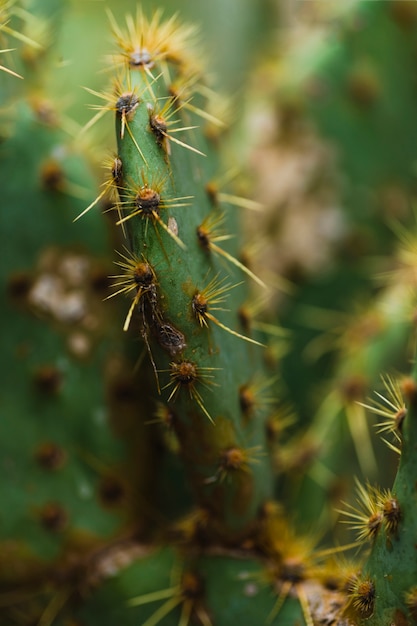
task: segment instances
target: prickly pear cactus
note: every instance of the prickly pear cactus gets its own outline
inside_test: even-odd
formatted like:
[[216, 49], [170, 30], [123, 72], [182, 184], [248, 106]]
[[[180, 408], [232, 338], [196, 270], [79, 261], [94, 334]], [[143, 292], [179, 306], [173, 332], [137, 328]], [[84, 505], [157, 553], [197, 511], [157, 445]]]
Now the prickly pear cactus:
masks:
[[[231, 129], [216, 96], [210, 89], [194, 43], [195, 28], [157, 10], [148, 18], [140, 8], [123, 20], [108, 13], [116, 48], [105, 58], [112, 80], [106, 91], [87, 90], [99, 100], [95, 115], [73, 143], [67, 133], [79, 130], [47, 96], [46, 80], [54, 55], [53, 40], [45, 39], [42, 53], [23, 35], [22, 75], [33, 70], [25, 91], [3, 92], [13, 114], [11, 121], [3, 115], [0, 167], [7, 180], [2, 197], [8, 210], [0, 215], [5, 261], [0, 275], [5, 296], [0, 320], [10, 331], [4, 340], [0, 463], [6, 479], [0, 483], [0, 621], [11, 626], [125, 625], [157, 626], [225, 626], [233, 623], [289, 626], [405, 624], [416, 620], [415, 513], [415, 465], [413, 443], [416, 383], [408, 379], [400, 389], [391, 375], [383, 377], [387, 395], [374, 404], [358, 393], [403, 350], [412, 323], [407, 312], [413, 310], [414, 261], [379, 293], [374, 308], [357, 317], [336, 346], [342, 356], [334, 366], [331, 391], [306, 437], [285, 448], [282, 433], [293, 411], [280, 403], [276, 346], [270, 346], [268, 332], [282, 337], [282, 330], [253, 318], [269, 289], [253, 269], [252, 246], [242, 244], [242, 208], [259, 209], [259, 203], [238, 198], [224, 185], [234, 172], [220, 150]], [[339, 505], [339, 513], [357, 532], [352, 547], [365, 542], [371, 554], [349, 563], [338, 558], [350, 545], [319, 550], [318, 536], [329, 529], [328, 494], [345, 468], [351, 469], [346, 422], [339, 418], [344, 410], [353, 425], [361, 468], [366, 472], [372, 451], [362, 430], [365, 410], [384, 416], [378, 430], [393, 437], [390, 446], [402, 455], [393, 489], [358, 486], [358, 503]], [[105, 179], [95, 198], [85, 158], [85, 139], [102, 117], [116, 132], [112, 155], [104, 158]], [[13, 17], [43, 24], [47, 4], [30, 6], [41, 22], [18, 10]], [[355, 78], [353, 94], [362, 98], [357, 120], [372, 106]], [[310, 402], [307, 387], [299, 378], [296, 392]], [[300, 517], [309, 532], [303, 537], [296, 532]], [[20, 85], [18, 77], [3, 71], [3, 77]], [[316, 305], [325, 289], [313, 293]], [[345, 379], [344, 396], [335, 396]], [[282, 504], [273, 499], [278, 488]]]
[[[247, 535], [263, 502], [272, 496], [272, 476], [269, 458], [265, 454], [267, 421], [271, 411], [261, 394], [269, 386], [263, 370], [263, 347], [250, 329], [242, 326], [239, 314], [247, 296], [246, 281], [261, 282], [239, 259], [242, 252], [238, 245], [238, 209], [221, 202], [215, 176], [222, 174], [214, 156], [214, 146], [207, 141], [199, 126], [204, 118], [203, 102], [193, 99], [204, 79], [185, 45], [192, 29], [180, 26], [174, 18], [163, 24], [158, 13], [149, 22], [139, 10], [135, 23], [128, 19], [125, 27], [112, 23], [119, 50], [112, 58], [117, 74], [113, 89], [104, 107], [116, 113], [117, 153], [109, 175], [109, 184], [117, 188], [119, 199], [115, 207], [120, 213], [119, 223], [126, 233], [126, 248], [121, 251], [115, 290], [132, 296], [128, 302], [125, 329], [129, 326], [144, 340], [155, 375], [155, 396], [165, 407], [179, 441], [180, 451], [199, 506], [207, 510], [214, 535], [235, 542]], [[222, 120], [215, 121], [220, 136], [227, 131]]]

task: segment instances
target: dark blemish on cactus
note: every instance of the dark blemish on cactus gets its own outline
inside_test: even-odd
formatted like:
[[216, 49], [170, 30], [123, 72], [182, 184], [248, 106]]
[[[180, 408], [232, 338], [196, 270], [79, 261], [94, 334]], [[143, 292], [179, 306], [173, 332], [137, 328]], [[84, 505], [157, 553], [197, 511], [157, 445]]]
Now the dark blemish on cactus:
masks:
[[246, 307], [240, 307], [237, 312], [238, 319], [241, 326], [243, 330], [247, 333], [249, 333], [251, 329], [251, 318], [250, 314], [247, 309], [244, 308]]
[[410, 626], [409, 620], [407, 616], [400, 609], [396, 609], [393, 616], [392, 620], [390, 620], [390, 626]]
[[41, 175], [41, 183], [44, 188], [49, 191], [55, 192], [59, 191], [63, 191], [65, 184], [65, 174], [61, 166], [55, 161], [52, 160], [45, 163], [41, 168], [40, 177]]
[[410, 2], [410, 0], [395, 0], [390, 3], [390, 12], [393, 18], [401, 28], [409, 30], [413, 28], [417, 19], [417, 4], [414, 2]]
[[172, 356], [175, 356], [186, 348], [186, 342], [183, 333], [170, 324], [165, 321], [161, 323], [157, 317], [154, 317], [151, 328], [160, 346]]
[[100, 499], [105, 506], [114, 507], [120, 506], [124, 502], [126, 494], [124, 486], [118, 478], [113, 476], [105, 476], [102, 480], [99, 486], [99, 495]]
[[54, 366], [45, 365], [37, 368], [33, 375], [33, 381], [37, 389], [42, 393], [46, 395], [55, 395], [60, 390], [63, 379], [62, 372]]
[[364, 378], [358, 375], [356, 376], [352, 376], [344, 380], [341, 385], [340, 391], [345, 401], [349, 403], [352, 403], [362, 399], [364, 395], [367, 388], [367, 384]]
[[209, 200], [214, 207], [218, 207], [219, 206], [218, 197], [218, 190], [217, 186], [214, 182], [210, 182], [206, 184], [205, 190], [207, 195], [209, 199]]
[[184, 600], [195, 600], [203, 596], [204, 588], [203, 579], [197, 574], [193, 572], [185, 572], [182, 577], [181, 584], [181, 594]]
[[404, 395], [408, 400], [411, 404], [416, 405], [417, 403], [417, 386], [415, 382], [412, 378], [408, 377], [403, 380], [401, 386]]
[[52, 533], [58, 533], [64, 530], [68, 523], [68, 516], [65, 510], [60, 504], [56, 503], [47, 503], [41, 510], [39, 516], [40, 521], [43, 527], [48, 531]]
[[239, 390], [239, 404], [242, 412], [247, 416], [253, 411], [255, 404], [255, 398], [253, 392], [248, 385], [242, 385]]
[[201, 246], [204, 250], [209, 251], [210, 249], [210, 242], [209, 233], [203, 226], [199, 226], [198, 228], [197, 226], [197, 235], [198, 241]]
[[348, 92], [350, 97], [354, 104], [355, 104], [363, 109], [367, 109], [376, 103], [380, 95], [380, 86], [376, 74], [369, 68], [360, 68], [353, 71], [348, 79]]
[[110, 395], [112, 400], [118, 403], [132, 403], [136, 401], [137, 395], [137, 391], [134, 382], [131, 378], [120, 378], [112, 383], [110, 387]]
[[306, 565], [300, 559], [300, 557], [288, 557], [283, 560], [281, 568], [281, 576], [283, 580], [296, 584], [301, 582], [305, 579], [306, 575]]
[[24, 300], [28, 295], [32, 286], [33, 281], [31, 275], [26, 272], [19, 272], [11, 275], [8, 281], [7, 288], [8, 294], [13, 298], [17, 300]]
[[92, 290], [98, 294], [102, 294], [107, 292], [110, 286], [110, 282], [108, 274], [107, 268], [103, 266], [98, 266], [93, 268], [90, 274], [89, 281]]
[[54, 471], [62, 468], [66, 461], [67, 456], [66, 453], [62, 447], [52, 442], [45, 442], [38, 447], [34, 455], [36, 461], [44, 470]]

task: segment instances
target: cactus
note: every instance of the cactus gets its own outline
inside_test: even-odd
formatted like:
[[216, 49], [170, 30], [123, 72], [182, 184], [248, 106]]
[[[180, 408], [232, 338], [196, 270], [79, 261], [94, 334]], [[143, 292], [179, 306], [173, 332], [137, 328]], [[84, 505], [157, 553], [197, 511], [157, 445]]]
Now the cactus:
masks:
[[[413, 246], [406, 229], [402, 232], [401, 271], [379, 291], [372, 311], [365, 300], [363, 317], [356, 314], [349, 330], [333, 343], [332, 381], [317, 392], [317, 368], [309, 380], [303, 367], [289, 406], [284, 403], [280, 374], [289, 382], [294, 354], [277, 364], [283, 346], [271, 343], [271, 336], [285, 336], [281, 328], [254, 318], [259, 303], [271, 294], [251, 252], [256, 229], [244, 244], [242, 208], [260, 210], [259, 198], [244, 200], [224, 184], [233, 175], [222, 148], [231, 138], [228, 116], [223, 116], [194, 45], [195, 28], [157, 10], [149, 17], [139, 8], [134, 16], [108, 15], [116, 46], [105, 60], [113, 75], [108, 89], [86, 91], [99, 99], [92, 118], [82, 130], [66, 117], [52, 90], [56, 41], [47, 37], [42, 49], [27, 50], [15, 67], [25, 81], [3, 71], [7, 87], [2, 97], [9, 105], [0, 152], [0, 167], [5, 176], [1, 222], [4, 239], [3, 290], [7, 295], [1, 314], [6, 335], [1, 358], [6, 380], [2, 394], [5, 416], [0, 425], [3, 512], [0, 517], [0, 621], [12, 625], [124, 624], [221, 626], [232, 623], [295, 626], [407, 623], [416, 619], [417, 575], [413, 557], [415, 469], [413, 443], [416, 381], [408, 378], [400, 387], [392, 373], [383, 376], [384, 390], [372, 401], [361, 395], [383, 371], [406, 367], [415, 286]], [[402, 457], [392, 490], [358, 482], [357, 503], [346, 497], [336, 513], [355, 530], [354, 548], [365, 542], [371, 552], [344, 564], [338, 556], [353, 544], [321, 549], [317, 537], [333, 527], [327, 507], [334, 478], [352, 467], [348, 432], [341, 418], [340, 380], [351, 421], [364, 418], [365, 410], [383, 417], [378, 429]], [[105, 179], [98, 191], [89, 171], [87, 135], [102, 117], [117, 131], [112, 155], [104, 158]], [[284, 428], [304, 406], [318, 406], [310, 390], [325, 401], [302, 441], [285, 444]], [[311, 289], [292, 291], [292, 309], [315, 314], [330, 296], [315, 278]], [[362, 99], [354, 122], [360, 129], [369, 106], [378, 107], [380, 90], [363, 92], [370, 71], [361, 67], [354, 94]], [[347, 276], [351, 295], [370, 282], [363, 270], [343, 268], [336, 258], [333, 277]], [[313, 60], [325, 72], [347, 52], [343, 39], [335, 57]], [[374, 216], [360, 212], [351, 216], [352, 227], [370, 228]], [[388, 28], [383, 8], [362, 8], [364, 17], [373, 10], [394, 40], [397, 26]], [[393, 247], [387, 228], [377, 226], [375, 242]], [[31, 4], [32, 18], [43, 23], [46, 4]], [[358, 448], [366, 472], [370, 449]], [[321, 452], [317, 450], [323, 432], [332, 433]], [[379, 449], [376, 462], [386, 464]], [[60, 10], [50, 18], [61, 20]]]
[[[237, 217], [218, 203], [214, 186], [216, 165], [210, 155], [213, 151], [195, 127], [197, 121], [189, 103], [196, 80], [195, 69], [183, 52], [183, 35], [174, 21], [161, 26], [158, 13], [150, 23], [139, 13], [135, 32], [127, 32], [117, 25], [113, 26], [120, 49], [116, 64], [121, 66], [113, 100], [106, 106], [116, 111], [118, 146], [117, 160], [121, 173], [118, 179], [120, 222], [125, 227], [129, 249], [122, 264], [125, 274], [118, 284], [137, 292], [132, 302], [140, 317], [130, 320], [131, 308], [125, 326], [134, 323], [146, 342], [163, 402], [173, 414], [172, 423], [198, 504], [209, 511], [213, 528], [218, 528], [219, 536], [232, 537], [234, 542], [247, 534], [263, 501], [272, 495], [270, 460], [261, 454], [266, 444], [265, 426], [269, 408], [256, 399], [255, 371], [262, 372], [262, 350], [257, 339], [243, 335], [239, 323], [238, 310], [247, 295], [240, 283], [246, 275], [260, 282], [238, 259], [237, 247], [222, 243], [237, 235]], [[240, 361], [240, 368], [232, 366], [230, 355]], [[161, 33], [166, 32], [164, 43], [160, 44]]]

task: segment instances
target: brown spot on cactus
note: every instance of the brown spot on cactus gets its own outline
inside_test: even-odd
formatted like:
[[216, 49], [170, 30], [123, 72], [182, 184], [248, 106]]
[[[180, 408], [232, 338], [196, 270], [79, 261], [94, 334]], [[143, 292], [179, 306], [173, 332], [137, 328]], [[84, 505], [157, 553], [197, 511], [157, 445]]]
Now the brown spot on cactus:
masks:
[[33, 382], [38, 390], [46, 395], [53, 395], [59, 392], [62, 385], [63, 379], [62, 372], [56, 367], [52, 365], [45, 365], [37, 368], [33, 375]]
[[109, 288], [110, 284], [107, 268], [103, 266], [96, 266], [91, 270], [89, 278], [89, 282], [92, 290], [100, 295], [107, 292]]
[[402, 381], [401, 387], [404, 394], [409, 401], [413, 404], [417, 402], [417, 385], [412, 378], [407, 378]]
[[215, 182], [211, 181], [212, 182], [207, 183], [205, 187], [205, 190], [210, 201], [213, 206], [214, 207], [218, 207], [219, 202], [218, 201], [218, 188]]
[[417, 7], [416, 3], [409, 0], [390, 0], [390, 12], [393, 18], [398, 24], [400, 26], [405, 29], [409, 29], [413, 28], [417, 19]]
[[60, 504], [52, 502], [44, 505], [40, 512], [39, 517], [42, 526], [48, 531], [52, 533], [58, 533], [64, 530], [68, 523], [68, 517], [66, 512]]
[[352, 376], [343, 381], [340, 390], [343, 397], [346, 402], [351, 403], [355, 402], [363, 398], [365, 392], [367, 387], [367, 384], [363, 377], [359, 376]]
[[355, 104], [363, 109], [367, 109], [375, 103], [379, 97], [380, 93], [380, 86], [378, 78], [373, 67], [357, 67], [353, 70], [348, 78], [348, 92], [351, 99]]
[[101, 481], [99, 487], [99, 495], [101, 500], [105, 506], [112, 507], [116, 507], [120, 506], [124, 502], [126, 495], [124, 486], [121, 481], [117, 477], [113, 476], [105, 476]]
[[13, 298], [17, 300], [22, 300], [26, 298], [32, 286], [32, 279], [31, 275], [27, 272], [17, 272], [11, 275], [8, 282], [7, 288], [9, 295]]
[[65, 174], [60, 164], [53, 160], [50, 160], [42, 165], [40, 174], [41, 178], [41, 183], [43, 187], [49, 191], [63, 191], [65, 184]]
[[154, 314], [160, 312], [154, 310], [152, 319], [151, 320], [151, 329], [159, 344], [171, 357], [173, 357], [180, 353], [185, 349], [186, 345], [185, 337], [182, 332], [178, 330], [175, 326], [164, 320], [160, 314]]
[[245, 333], [249, 333], [251, 329], [251, 325], [252, 317], [248, 309], [242, 306], [238, 309], [237, 313], [239, 321]]
[[306, 564], [302, 561], [300, 557], [295, 556], [293, 557], [285, 557], [282, 563], [280, 574], [282, 579], [285, 581], [291, 582], [292, 584], [296, 584], [302, 581], [306, 576]]
[[194, 600], [201, 597], [203, 594], [204, 588], [203, 579], [199, 575], [194, 572], [185, 572], [182, 577], [181, 584], [181, 590], [182, 594], [185, 599], [190, 599]]
[[130, 376], [126, 377], [120, 377], [116, 379], [111, 382], [109, 391], [111, 398], [111, 400], [117, 403], [133, 403], [137, 397], [137, 393], [133, 378]]
[[35, 459], [40, 466], [44, 469], [54, 471], [60, 469], [65, 464], [67, 456], [65, 450], [60, 446], [52, 442], [45, 442], [39, 446], [35, 452]]
[[239, 401], [240, 407], [245, 416], [249, 416], [253, 411], [255, 407], [255, 398], [253, 390], [249, 385], [242, 385], [239, 391]]

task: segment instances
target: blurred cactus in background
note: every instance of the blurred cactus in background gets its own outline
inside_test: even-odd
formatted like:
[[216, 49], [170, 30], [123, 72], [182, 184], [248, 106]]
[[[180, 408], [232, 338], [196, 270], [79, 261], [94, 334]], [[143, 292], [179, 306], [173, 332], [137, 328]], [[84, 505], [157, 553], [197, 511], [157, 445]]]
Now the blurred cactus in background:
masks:
[[155, 3], [3, 0], [0, 5], [0, 164], [2, 175], [1, 231], [4, 242], [1, 315], [3, 331], [0, 448], [2, 509], [0, 515], [0, 623], [9, 626], [174, 626], [281, 625], [385, 626], [417, 623], [416, 495], [417, 469], [415, 438], [417, 375], [415, 369], [416, 256], [414, 202], [416, 180], [417, 134], [414, 123], [417, 4], [411, 0], [351, 1], [336, 7], [320, 0], [295, 3], [241, 0]]

